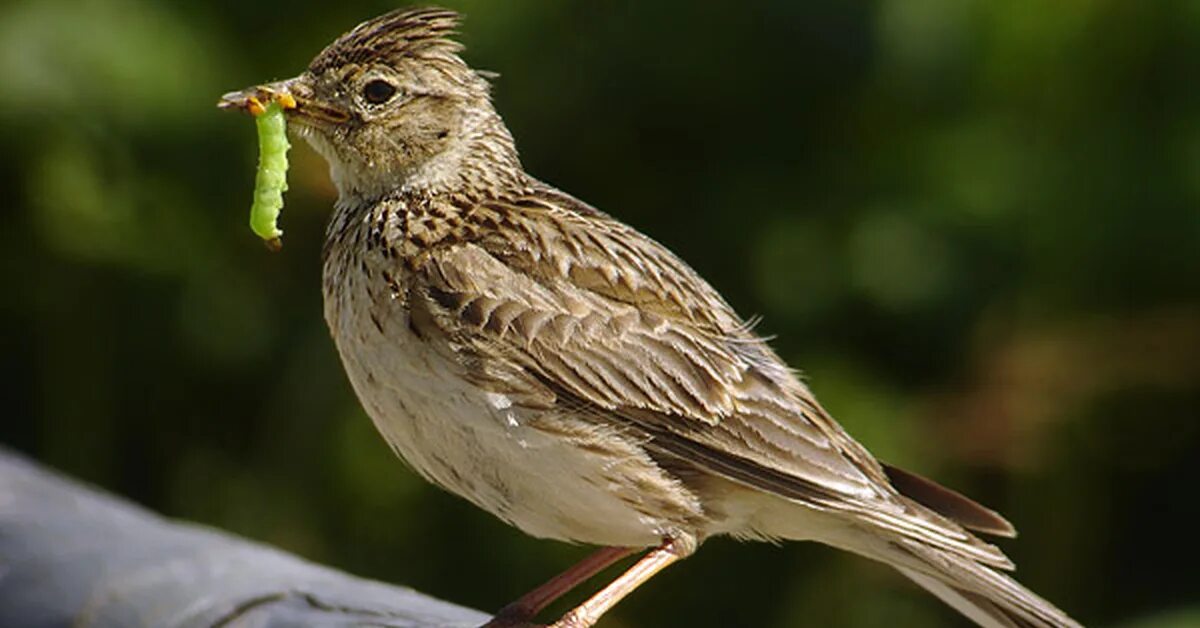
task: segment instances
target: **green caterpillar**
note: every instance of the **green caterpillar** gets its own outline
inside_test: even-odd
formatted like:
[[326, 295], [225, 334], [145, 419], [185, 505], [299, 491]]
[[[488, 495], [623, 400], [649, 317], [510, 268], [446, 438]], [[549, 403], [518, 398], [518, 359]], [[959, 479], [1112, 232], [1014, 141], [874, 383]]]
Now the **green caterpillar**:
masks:
[[265, 243], [270, 250], [277, 251], [282, 247], [282, 232], [278, 227], [278, 220], [283, 204], [282, 193], [287, 190], [286, 174], [288, 169], [287, 152], [290, 146], [286, 136], [285, 104], [272, 100], [264, 108], [256, 102], [252, 103], [250, 109], [255, 116], [259, 148], [259, 159], [255, 182], [255, 187], [250, 216], [250, 227]]

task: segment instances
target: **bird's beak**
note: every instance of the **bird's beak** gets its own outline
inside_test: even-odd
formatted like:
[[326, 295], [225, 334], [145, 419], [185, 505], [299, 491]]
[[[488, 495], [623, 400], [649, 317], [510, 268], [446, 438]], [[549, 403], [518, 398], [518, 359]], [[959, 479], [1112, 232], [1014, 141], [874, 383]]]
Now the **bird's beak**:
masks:
[[311, 86], [301, 77], [250, 87], [245, 89], [224, 94], [217, 103], [218, 108], [242, 110], [256, 116], [262, 113], [270, 102], [279, 102], [289, 119], [301, 122], [320, 123], [338, 123], [346, 121], [349, 116], [344, 109], [324, 103], [314, 97]]

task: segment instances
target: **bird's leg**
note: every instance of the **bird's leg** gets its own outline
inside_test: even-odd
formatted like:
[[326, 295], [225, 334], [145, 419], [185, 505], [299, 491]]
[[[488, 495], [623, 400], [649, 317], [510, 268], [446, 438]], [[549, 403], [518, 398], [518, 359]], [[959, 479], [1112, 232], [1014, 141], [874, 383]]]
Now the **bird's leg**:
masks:
[[673, 538], [668, 540], [642, 558], [628, 570], [596, 594], [552, 624], [549, 628], [588, 628], [594, 625], [604, 613], [639, 586], [665, 567], [689, 555], [695, 550], [696, 544], [694, 540]]
[[500, 610], [492, 621], [485, 625], [485, 628], [516, 625], [526, 622], [560, 597], [588, 579], [627, 556], [637, 551], [637, 548], [619, 547], [603, 547], [543, 584], [532, 590]]

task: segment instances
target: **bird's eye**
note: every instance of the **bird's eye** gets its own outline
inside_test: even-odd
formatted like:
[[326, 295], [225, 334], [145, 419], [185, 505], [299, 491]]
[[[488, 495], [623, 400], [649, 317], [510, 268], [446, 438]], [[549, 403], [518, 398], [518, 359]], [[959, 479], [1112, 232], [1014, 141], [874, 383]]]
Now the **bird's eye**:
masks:
[[392, 98], [397, 91], [395, 86], [385, 80], [378, 79], [368, 82], [363, 88], [363, 96], [366, 101], [371, 104], [383, 104]]

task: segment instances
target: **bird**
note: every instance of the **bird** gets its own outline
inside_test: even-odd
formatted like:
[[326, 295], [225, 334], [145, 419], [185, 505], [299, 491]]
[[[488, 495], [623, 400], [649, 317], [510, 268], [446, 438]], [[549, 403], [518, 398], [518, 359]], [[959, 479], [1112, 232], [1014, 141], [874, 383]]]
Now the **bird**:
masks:
[[322, 282], [325, 319], [355, 394], [387, 444], [419, 475], [534, 537], [599, 546], [589, 557], [500, 610], [487, 626], [528, 626], [547, 605], [622, 559], [642, 554], [628, 569], [552, 624], [553, 628], [585, 628], [662, 569], [692, 554], [706, 539], [721, 536], [760, 541], [811, 540], [888, 564], [983, 627], [1076, 627], [1078, 622], [1007, 575], [1014, 563], [979, 535], [1014, 537], [1015, 529], [1003, 516], [936, 482], [878, 461], [836, 422], [799, 377], [709, 283], [667, 248], [616, 218], [524, 172], [512, 135], [492, 103], [492, 73], [474, 70], [463, 60], [456, 11], [425, 7], [398, 9], [362, 23], [324, 48], [298, 76], [225, 94], [221, 106], [245, 109], [250, 102], [287, 99], [287, 126], [325, 158], [338, 194], [324, 239]]

